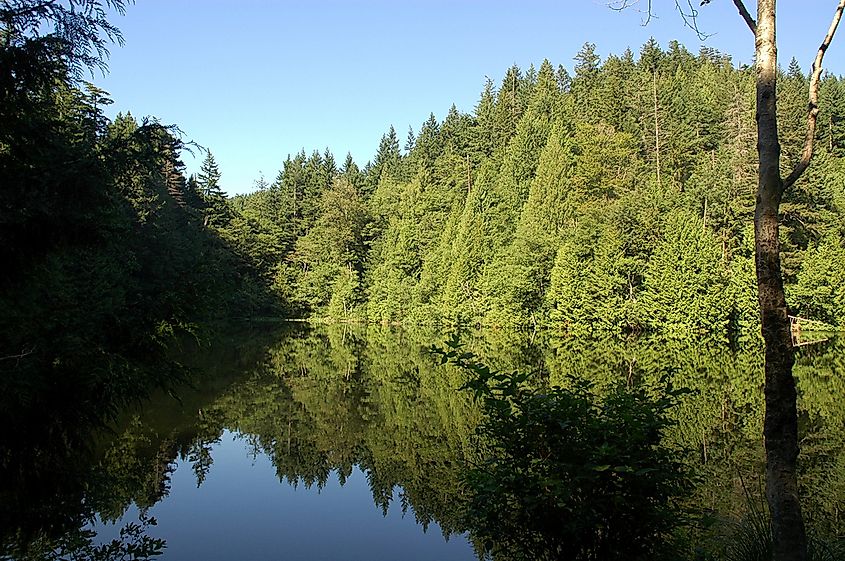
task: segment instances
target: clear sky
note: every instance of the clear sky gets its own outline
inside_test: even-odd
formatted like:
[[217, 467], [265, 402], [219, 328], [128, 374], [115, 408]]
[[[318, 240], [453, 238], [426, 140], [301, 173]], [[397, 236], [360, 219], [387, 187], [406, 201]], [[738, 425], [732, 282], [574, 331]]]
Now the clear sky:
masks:
[[[573, 57], [585, 42], [593, 42], [602, 56], [632, 48], [636, 54], [651, 35], [664, 46], [675, 38], [696, 54], [702, 42], [680, 19], [671, 0], [653, 0], [657, 17], [646, 26], [636, 8], [616, 13], [600, 0], [358, 0], [137, 0], [123, 17], [112, 18], [124, 34], [126, 46], [112, 48], [108, 74], [93, 81], [113, 96], [110, 115], [129, 110], [137, 117], [150, 115], [180, 127], [186, 138], [211, 149], [221, 168], [223, 188], [231, 194], [250, 191], [261, 173], [271, 182], [288, 154], [329, 148], [340, 163], [349, 151], [361, 166], [373, 157], [381, 137], [393, 124], [403, 144], [410, 124], [416, 130], [432, 111], [441, 121], [453, 102], [460, 111], [472, 112], [487, 76], [498, 84], [509, 65], [538, 66], [545, 58], [572, 71]], [[779, 59], [784, 67], [794, 55], [807, 71], [833, 15], [834, 0], [780, 0], [778, 18]], [[710, 35], [705, 44], [733, 56], [735, 63], [751, 63], [754, 39], [729, 0], [714, 0], [700, 8], [699, 28]], [[826, 67], [836, 74], [844, 74], [845, 29], [826, 55]], [[200, 159], [184, 154], [189, 173], [198, 170]]]

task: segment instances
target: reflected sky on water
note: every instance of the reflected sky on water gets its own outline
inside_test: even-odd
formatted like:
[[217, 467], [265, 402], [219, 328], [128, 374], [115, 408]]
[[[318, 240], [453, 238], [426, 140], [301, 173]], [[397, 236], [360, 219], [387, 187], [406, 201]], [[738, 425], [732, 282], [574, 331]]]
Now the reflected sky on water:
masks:
[[[269, 458], [263, 454], [255, 454], [251, 445], [238, 435], [225, 430], [220, 442], [212, 447], [214, 463], [202, 485], [198, 487], [188, 461], [178, 461], [172, 475], [169, 495], [147, 512], [159, 522], [148, 534], [167, 540], [167, 547], [161, 560], [226, 560], [239, 559], [301, 561], [338, 560], [428, 560], [459, 561], [476, 559], [471, 546], [464, 536], [452, 536], [446, 541], [438, 525], [434, 522], [425, 530], [415, 522], [413, 510], [402, 513], [400, 488], [395, 489], [393, 501], [386, 515], [374, 502], [365, 474], [357, 465], [342, 486], [335, 471], [322, 488], [280, 482]], [[97, 523], [98, 541], [104, 542], [115, 538], [123, 524], [138, 519], [138, 510], [133, 506], [117, 524]]]

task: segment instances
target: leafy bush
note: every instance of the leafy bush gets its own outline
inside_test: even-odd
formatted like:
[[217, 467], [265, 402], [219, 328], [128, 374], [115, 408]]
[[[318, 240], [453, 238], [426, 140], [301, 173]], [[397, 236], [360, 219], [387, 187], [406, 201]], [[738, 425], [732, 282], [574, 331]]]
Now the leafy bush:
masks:
[[657, 399], [649, 396], [645, 390], [617, 388], [602, 398], [593, 393], [589, 382], [572, 378], [572, 388], [535, 389], [528, 385], [528, 374], [496, 372], [475, 360], [474, 354], [462, 352], [457, 339], [451, 339], [446, 350], [434, 349], [444, 363], [451, 362], [469, 371], [472, 376], [465, 386], [482, 404], [487, 416], [477, 431], [483, 460], [467, 472], [465, 480], [471, 495], [465, 519], [474, 537], [497, 559], [653, 559], [670, 543], [672, 531], [684, 521], [674, 501], [690, 488], [691, 478], [676, 452], [662, 443], [662, 433], [672, 423], [666, 414], [682, 392], [667, 386]]

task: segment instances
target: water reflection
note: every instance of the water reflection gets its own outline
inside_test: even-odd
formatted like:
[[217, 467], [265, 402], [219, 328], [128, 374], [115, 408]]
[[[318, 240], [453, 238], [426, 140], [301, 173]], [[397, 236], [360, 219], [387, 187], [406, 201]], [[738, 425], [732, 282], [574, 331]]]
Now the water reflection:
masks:
[[[447, 543], [435, 526], [430, 527], [428, 533], [423, 533], [415, 523], [412, 514], [393, 507], [385, 516], [373, 503], [366, 474], [357, 466], [340, 482], [340, 474], [333, 472], [319, 485], [280, 483], [270, 458], [263, 454], [256, 455], [246, 436], [224, 431], [218, 442], [211, 446], [214, 464], [201, 486], [197, 486], [190, 459], [177, 461], [171, 474], [168, 497], [147, 512], [158, 520], [158, 527], [150, 529], [151, 536], [167, 536], [167, 549], [163, 559], [201, 559], [205, 560], [260, 559], [312, 560], [317, 559], [367, 559], [470, 560], [476, 557], [467, 541], [456, 536]], [[123, 521], [116, 524], [102, 524], [96, 527], [101, 539], [112, 539]], [[126, 514], [127, 520], [137, 516], [137, 509], [133, 506]], [[402, 499], [398, 488], [391, 498], [398, 503]]]
[[[196, 553], [223, 534], [234, 548], [233, 531], [255, 547], [286, 547], [272, 538], [284, 528], [297, 528], [303, 517], [267, 518], [264, 505], [283, 506], [305, 517], [310, 507], [287, 496], [269, 499], [290, 488], [305, 493], [367, 492], [369, 508], [389, 518], [372, 524], [393, 536], [392, 517], [404, 513], [434, 536], [461, 534], [466, 491], [461, 482], [466, 465], [479, 462], [473, 435], [482, 413], [466, 392], [458, 392], [468, 373], [440, 364], [426, 349], [445, 338], [437, 330], [396, 330], [383, 327], [356, 328], [341, 325], [270, 330], [182, 357], [204, 375], [178, 401], [164, 394], [120, 418], [109, 430], [90, 437], [90, 426], [77, 429], [63, 451], [17, 463], [11, 446], [4, 448], [4, 479], [0, 503], [5, 553], [13, 558], [39, 557], [21, 549], [34, 543], [53, 544], [61, 536], [86, 527], [96, 515], [108, 523], [130, 521], [139, 511], [155, 513], [160, 523], [150, 534], [168, 540], [167, 558], [204, 557]], [[762, 429], [762, 353], [757, 341], [732, 346], [722, 341], [581, 340], [501, 331], [464, 335], [469, 349], [496, 369], [536, 371], [535, 383], [566, 385], [571, 375], [591, 380], [598, 391], [618, 385], [658, 387], [655, 382], [668, 375], [676, 386], [693, 389], [672, 412], [678, 423], [667, 436], [680, 449], [691, 450], [699, 483], [684, 503], [709, 521], [742, 516], [752, 495], [759, 493], [764, 457], [759, 437]], [[805, 513], [812, 526], [825, 533], [841, 534], [845, 476], [845, 406], [840, 398], [845, 390], [845, 345], [837, 339], [801, 349], [795, 371], [799, 381], [802, 438], [801, 477]], [[720, 533], [705, 524], [688, 534], [689, 549], [720, 550]], [[217, 512], [238, 515], [237, 529], [207, 531], [214, 526], [200, 515]], [[246, 494], [249, 478], [266, 469], [272, 472], [275, 489]], [[233, 454], [241, 460], [248, 455], [263, 467], [249, 476], [232, 468]], [[406, 536], [406, 551], [428, 551]], [[472, 558], [467, 545], [452, 550]], [[310, 546], [322, 547], [328, 540], [316, 540]], [[337, 540], [340, 554], [347, 556], [341, 540]], [[241, 438], [233, 448], [231, 434]]]

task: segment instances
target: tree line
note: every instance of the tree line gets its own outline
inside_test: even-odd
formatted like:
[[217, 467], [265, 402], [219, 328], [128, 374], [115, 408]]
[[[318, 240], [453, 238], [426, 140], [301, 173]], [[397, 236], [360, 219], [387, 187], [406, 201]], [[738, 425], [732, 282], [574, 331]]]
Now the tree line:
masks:
[[[41, 406], [56, 397], [115, 408], [126, 399], [145, 394], [146, 382], [170, 380], [179, 368], [166, 358], [167, 346], [181, 333], [198, 333], [202, 324], [219, 318], [277, 312], [277, 302], [261, 279], [261, 268], [254, 255], [243, 250], [238, 235], [223, 236], [212, 227], [229, 208], [208, 175], [189, 182], [180, 155], [188, 147], [174, 127], [126, 114], [108, 120], [103, 110], [111, 101], [105, 92], [84, 80], [86, 71], [102, 65], [108, 37], [119, 42], [119, 31], [106, 20], [103, 3], [93, 0], [72, 3], [19, 1], [0, 4], [0, 263], [0, 393], [16, 397], [0, 416], [10, 427], [8, 440], [26, 439], [31, 415], [41, 416]], [[106, 5], [122, 11], [123, 2], [112, 0]], [[92, 420], [77, 418], [67, 422], [79, 423]], [[63, 420], [55, 420], [61, 435]], [[0, 453], [4, 467], [9, 458]]]
[[[375, 157], [361, 170], [349, 155], [340, 166], [330, 152], [289, 155], [274, 181], [229, 202], [241, 220], [254, 221], [263, 243], [255, 251], [272, 260], [272, 285], [293, 315], [374, 322], [451, 323], [508, 326], [544, 325], [578, 334], [630, 331], [694, 332], [756, 329], [758, 322], [753, 254], [753, 217], [756, 169], [753, 68], [733, 66], [729, 56], [704, 47], [696, 56], [675, 41], [665, 49], [652, 39], [635, 56], [631, 49], [602, 61], [590, 43], [575, 55], [574, 75], [544, 60], [539, 69], [510, 67], [499, 86], [488, 80], [472, 113], [460, 113], [453, 105], [441, 122], [432, 115], [402, 143], [393, 127], [382, 137]], [[827, 74], [822, 81], [816, 160], [784, 201], [782, 245], [785, 279], [794, 313], [839, 326], [845, 311], [843, 284], [845, 195], [842, 189], [845, 103], [842, 80]], [[781, 75], [779, 105], [785, 169], [800, 157], [805, 124], [807, 78], [794, 59]]]

